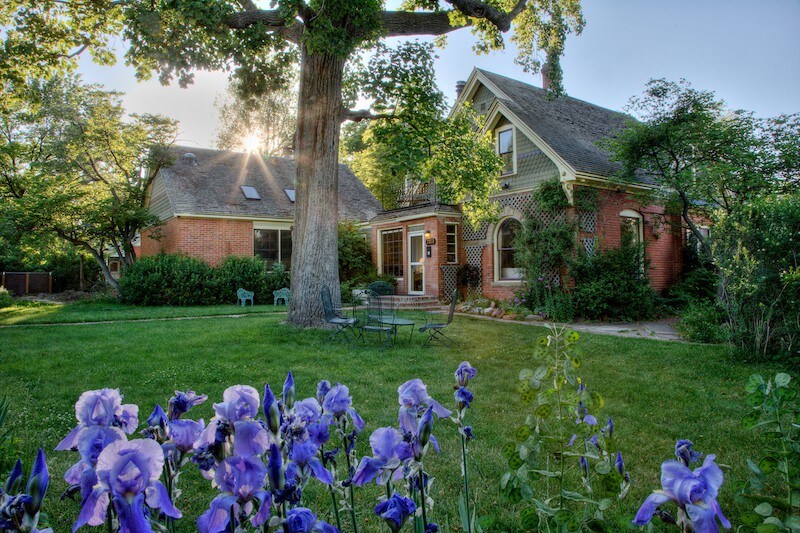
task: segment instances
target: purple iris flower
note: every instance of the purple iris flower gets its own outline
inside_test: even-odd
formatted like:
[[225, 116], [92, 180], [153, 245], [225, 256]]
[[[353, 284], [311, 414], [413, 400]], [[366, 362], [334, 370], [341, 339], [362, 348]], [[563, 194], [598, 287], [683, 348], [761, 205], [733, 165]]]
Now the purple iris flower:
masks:
[[181, 518], [181, 512], [174, 507], [165, 488], [159, 480], [164, 466], [164, 452], [157, 442], [149, 439], [137, 439], [130, 441], [116, 441], [105, 447], [98, 457], [96, 472], [98, 481], [89, 497], [84, 500], [80, 514], [73, 527], [73, 532], [84, 525], [99, 526], [105, 522], [109, 499], [117, 512], [121, 533], [152, 532], [144, 506], [155, 509], [172, 518]]
[[234, 425], [234, 446], [233, 453], [238, 456], [243, 457], [249, 457], [255, 455], [261, 455], [267, 450], [272, 442], [272, 439], [263, 426], [258, 421], [250, 420], [239, 420]]
[[326, 395], [332, 389], [330, 382], [326, 380], [322, 380], [318, 383], [316, 397], [319, 403], [322, 404]]
[[320, 447], [327, 443], [330, 439], [330, 426], [321, 422], [319, 423], [312, 424], [307, 427], [310, 440]]
[[692, 449], [693, 443], [689, 440], [685, 440], [681, 439], [676, 442], [675, 450], [675, 454], [679, 461], [686, 466], [690, 464], [698, 462], [703, 453]]
[[212, 404], [218, 418], [231, 424], [239, 420], [253, 418], [257, 415], [260, 403], [258, 393], [253, 387], [245, 385], [236, 385], [227, 388], [223, 394], [223, 402]]
[[409, 517], [415, 513], [416, 509], [415, 503], [411, 500], [396, 493], [394, 493], [391, 498], [385, 500], [377, 505], [374, 510], [375, 514], [385, 520], [385, 521], [393, 533], [397, 533], [404, 525]]
[[167, 422], [167, 418], [166, 414], [163, 409], [158, 403], [155, 407], [147, 420], [149, 426], [154, 427], [165, 427]]
[[425, 533], [438, 533], [439, 529], [438, 525], [434, 523], [427, 523], [425, 527]]
[[24, 494], [11, 494], [17, 491], [21, 484], [22, 474], [22, 463], [18, 460], [8, 478], [5, 485], [0, 492], [0, 531], [18, 531], [19, 525], [23, 526], [22, 531], [29, 531], [43, 533], [47, 532], [52, 533], [52, 529], [39, 530], [35, 527], [39, 519], [38, 515], [49, 484], [49, 475], [43, 450], [39, 448]]
[[723, 514], [716, 498], [723, 481], [723, 473], [715, 462], [715, 454], [706, 456], [702, 466], [692, 470], [675, 460], [664, 461], [661, 468], [662, 472], [661, 476], [662, 490], [655, 491], [647, 498], [638, 511], [633, 523], [640, 526], [648, 523], [659, 506], [669, 501], [674, 501], [686, 514], [692, 522], [695, 533], [718, 533], [717, 516], [724, 528], [730, 528], [731, 524]]
[[283, 490], [285, 485], [285, 470], [283, 466], [283, 460], [280, 449], [274, 442], [270, 447], [269, 452], [269, 457], [267, 465], [267, 472], [271, 489], [275, 492]]
[[362, 430], [365, 424], [363, 420], [358, 414], [352, 406], [352, 398], [350, 395], [348, 387], [344, 385], [337, 384], [325, 395], [322, 407], [325, 414], [332, 416], [337, 420], [341, 420], [345, 415], [349, 415], [354, 425], [358, 431]]
[[589, 474], [589, 467], [588, 462], [585, 456], [581, 456], [579, 460], [580, 467], [582, 474], [584, 478], [588, 478]]
[[201, 419], [197, 421], [186, 419], [177, 419], [168, 421], [169, 432], [170, 438], [172, 442], [179, 451], [185, 453], [191, 451], [195, 442], [200, 438], [205, 427], [205, 422]]
[[268, 428], [274, 435], [279, 435], [281, 418], [279, 409], [274, 395], [269, 385], [267, 384], [264, 389], [263, 408], [264, 414]]
[[607, 437], [610, 438], [613, 436], [614, 426], [613, 420], [609, 417], [608, 416], [608, 421], [606, 427], [604, 428]]
[[624, 463], [623, 458], [621, 452], [618, 451], [616, 455], [615, 464], [615, 466], [617, 470], [621, 475], [624, 474]]
[[290, 458], [297, 466], [300, 470], [301, 477], [310, 477], [309, 474], [316, 478], [321, 482], [330, 485], [334, 480], [330, 471], [326, 469], [317, 457], [318, 447], [312, 441], [296, 442], [293, 446], [290, 454]]
[[455, 400], [457, 404], [459, 411], [470, 407], [470, 405], [473, 400], [473, 394], [469, 390], [464, 387], [461, 387], [454, 392]]
[[338, 529], [325, 522], [317, 520], [317, 517], [308, 508], [297, 507], [289, 510], [283, 524], [283, 529], [284, 533], [339, 533]]
[[76, 449], [80, 438], [80, 433], [87, 428], [97, 426], [105, 427], [114, 426], [121, 428], [125, 433], [130, 434], [134, 433], [138, 425], [138, 406], [131, 404], [122, 404], [122, 397], [117, 389], [110, 389], [106, 388], [82, 393], [75, 405], [76, 418], [79, 424], [57, 445], [56, 450], [63, 451]]
[[294, 409], [295, 414], [300, 420], [300, 421], [306, 425], [319, 421], [322, 413], [322, 408], [319, 402], [314, 398], [307, 398], [296, 403], [295, 402]]
[[377, 484], [384, 485], [390, 476], [394, 479], [402, 478], [402, 469], [399, 468], [404, 461], [412, 456], [410, 444], [404, 440], [402, 435], [392, 426], [375, 429], [369, 439], [373, 454], [373, 457], [363, 457], [353, 477], [353, 483], [357, 486], [361, 486], [375, 479]]
[[253, 501], [258, 503], [258, 511], [250, 518], [250, 522], [255, 528], [263, 525], [269, 517], [269, 511], [271, 503], [271, 495], [263, 488], [266, 476], [266, 468], [261, 460], [254, 456], [248, 457], [232, 456], [227, 458], [216, 468], [215, 481], [221, 492], [211, 503], [210, 508], [198, 518], [197, 523], [198, 530], [202, 533], [215, 533], [227, 531], [230, 520], [232, 506], [234, 517], [239, 517], [243, 513], [251, 513]]
[[175, 390], [175, 395], [169, 400], [169, 416], [170, 420], [175, 420], [180, 419], [182, 415], [189, 411], [194, 406], [204, 403], [207, 399], [207, 395], [199, 395], [190, 389], [185, 392]]
[[448, 417], [453, 413], [444, 407], [428, 395], [427, 390], [427, 386], [419, 379], [414, 379], [406, 382], [398, 388], [398, 400], [400, 405], [399, 414], [399, 423], [402, 430], [406, 432], [416, 432], [417, 426], [417, 420], [423, 410], [427, 407], [432, 407], [435, 414], [440, 418]]
[[589, 442], [593, 444], [598, 450], [600, 449], [600, 445], [598, 440], [597, 435], [592, 435], [589, 440]]
[[474, 440], [473, 428], [470, 426], [464, 426], [462, 430], [464, 434], [468, 441]]
[[127, 440], [122, 430], [116, 427], [109, 427], [95, 426], [87, 428], [82, 432], [77, 446], [81, 459], [74, 465], [68, 469], [64, 476], [65, 481], [71, 486], [80, 485], [82, 498], [87, 499], [97, 481], [95, 469], [99, 455], [105, 447], [114, 442]]
[[459, 365], [455, 373], [456, 380], [459, 387], [466, 387], [470, 380], [474, 379], [477, 373], [477, 369], [471, 366], [469, 362], [463, 360]]
[[421, 460], [424, 456], [427, 450], [427, 444], [431, 442], [438, 453], [439, 449], [438, 443], [432, 433], [434, 423], [433, 412], [433, 408], [431, 405], [419, 420], [414, 442], [412, 446], [413, 455], [416, 460]]
[[291, 409], [294, 403], [295, 385], [293, 375], [290, 370], [284, 383], [282, 392], [283, 398], [283, 402], [287, 409]]

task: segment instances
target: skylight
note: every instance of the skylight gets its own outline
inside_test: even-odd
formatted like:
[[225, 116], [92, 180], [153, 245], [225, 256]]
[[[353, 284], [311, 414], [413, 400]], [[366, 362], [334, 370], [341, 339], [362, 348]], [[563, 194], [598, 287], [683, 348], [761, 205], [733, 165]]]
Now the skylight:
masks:
[[294, 203], [295, 201], [295, 189], [284, 189], [285, 193], [291, 202]]
[[241, 185], [241, 189], [246, 199], [251, 200], [260, 200], [261, 198], [257, 190], [253, 186]]

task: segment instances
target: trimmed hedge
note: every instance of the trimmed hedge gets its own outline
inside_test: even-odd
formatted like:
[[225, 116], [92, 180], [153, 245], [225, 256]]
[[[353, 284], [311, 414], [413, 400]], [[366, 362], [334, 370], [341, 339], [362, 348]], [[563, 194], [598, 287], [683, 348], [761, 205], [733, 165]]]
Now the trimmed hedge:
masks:
[[140, 259], [124, 270], [120, 282], [120, 298], [123, 303], [148, 306], [165, 305], [185, 306], [236, 303], [236, 289], [243, 288], [255, 292], [255, 301], [262, 304], [272, 302], [272, 291], [289, 286], [289, 274], [280, 263], [268, 271], [263, 261], [254, 257], [229, 257], [219, 266], [215, 268], [198, 259], [179, 254], [159, 254]]

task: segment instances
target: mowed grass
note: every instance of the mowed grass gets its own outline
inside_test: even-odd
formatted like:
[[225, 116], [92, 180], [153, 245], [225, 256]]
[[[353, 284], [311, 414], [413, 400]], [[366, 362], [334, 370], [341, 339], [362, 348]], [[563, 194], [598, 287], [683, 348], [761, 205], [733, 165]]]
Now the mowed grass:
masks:
[[[477, 439], [471, 446], [471, 480], [481, 514], [495, 514], [506, 531], [520, 531], [516, 516], [527, 504], [510, 505], [499, 495], [498, 482], [507, 465], [499, 452], [534, 406], [522, 404], [515, 387], [519, 369], [538, 365], [532, 358], [534, 340], [545, 332], [543, 328], [457, 317], [449, 332], [461, 342], [460, 348], [421, 347], [423, 338], [418, 334], [391, 350], [368, 347], [351, 348], [327, 341], [328, 331], [298, 329], [282, 324], [283, 316], [255, 315], [247, 317], [46, 327], [0, 328], [0, 393], [10, 396], [16, 450], [29, 466], [39, 445], [45, 449], [53, 481], [45, 506], [55, 531], [68, 531], [79, 512], [78, 502], [57, 500], [66, 486], [61, 477], [78, 456], [73, 452], [56, 452], [52, 450], [75, 424], [73, 404], [83, 390], [118, 386], [127, 401], [140, 406], [140, 421], [144, 422], [156, 402], [165, 405], [173, 390], [189, 388], [209, 395], [210, 401], [191, 412], [191, 418], [211, 418], [213, 401], [220, 401], [223, 390], [233, 384], [249, 384], [261, 391], [266, 382], [279, 391], [288, 370], [294, 370], [298, 398], [313, 396], [319, 379], [348, 384], [358, 411], [368, 423], [358, 445], [359, 457], [369, 452], [368, 437], [374, 428], [397, 424], [397, 386], [417, 376], [427, 383], [430, 395], [449, 407], [453, 402], [453, 370], [465, 358], [479, 370], [471, 387], [476, 397], [468, 417]], [[581, 342], [585, 354], [581, 373], [590, 387], [604, 395], [607, 404], [598, 418], [612, 417], [634, 488], [614, 514], [634, 513], [641, 501], [659, 484], [660, 463], [671, 457], [676, 438], [691, 438], [699, 451], [715, 453], [726, 474], [720, 500], [728, 516], [736, 524], [743, 509], [734, 504], [733, 483], [746, 477], [746, 457], [754, 455], [757, 447], [750, 433], [740, 428], [744, 382], [752, 372], [769, 372], [773, 369], [734, 362], [722, 347], [583, 334]], [[434, 519], [458, 532], [457, 498], [461, 489], [459, 440], [451, 422], [440, 419], [433, 430], [443, 448], [440, 456], [432, 452], [425, 465], [433, 477]], [[177, 504], [185, 514], [178, 530], [195, 531], [194, 523], [216, 493], [190, 463], [181, 479], [182, 495]], [[357, 491], [356, 502], [363, 531], [383, 531], [371, 511], [381, 491], [373, 485]], [[314, 481], [307, 491], [304, 502], [330, 520], [330, 496]]]
[[196, 307], [145, 307], [129, 305], [113, 302], [80, 302], [65, 304], [17, 300], [13, 306], [0, 309], [0, 325], [37, 324], [114, 321], [206, 316], [216, 316], [238, 314], [257, 314], [286, 311], [286, 306], [260, 305], [243, 307], [238, 305], [220, 305]]

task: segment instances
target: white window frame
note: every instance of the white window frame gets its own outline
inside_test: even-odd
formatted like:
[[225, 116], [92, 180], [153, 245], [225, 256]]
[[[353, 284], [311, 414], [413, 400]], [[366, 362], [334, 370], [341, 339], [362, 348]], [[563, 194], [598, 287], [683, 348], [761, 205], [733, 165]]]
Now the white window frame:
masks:
[[[619, 214], [620, 219], [625, 218], [630, 218], [638, 220], [638, 244], [644, 244], [644, 222], [642, 214], [637, 211], [629, 209], [624, 209]], [[621, 241], [622, 236], [620, 236]]]
[[516, 129], [512, 123], [504, 126], [500, 127], [495, 130], [495, 150], [498, 156], [500, 155], [499, 135], [503, 132], [510, 130], [512, 135], [512, 148], [513, 152], [512, 163], [512, 171], [507, 173], [500, 173], [501, 177], [507, 177], [517, 175], [517, 156], [518, 152], [517, 147], [517, 140]]
[[501, 278], [500, 238], [500, 232], [502, 227], [505, 222], [511, 219], [515, 220], [522, 226], [522, 221], [515, 216], [511, 215], [512, 216], [507, 216], [498, 221], [494, 231], [492, 247], [493, 251], [494, 273], [494, 283], [497, 285], [508, 285], [513, 286], [523, 284], [523, 277], [521, 271], [518, 278]]
[[[445, 223], [445, 229], [446, 227], [445, 236], [445, 264], [458, 264], [458, 244], [459, 236], [458, 238], [459, 229], [459, 225], [456, 223]], [[448, 244], [447, 242], [448, 230], [447, 232], [449, 226], [453, 226], [455, 229], [454, 237], [455, 239], [454, 246], [455, 244], [454, 255], [454, 261], [449, 261], [447, 248]]]
[[[400, 232], [401, 234], [405, 233], [403, 226], [396, 227], [382, 228], [377, 230], [378, 245], [377, 249], [378, 257], [378, 272], [381, 276], [385, 273], [384, 268], [383, 245], [384, 240], [383, 237], [384, 232]], [[404, 279], [405, 275], [405, 265], [403, 265], [402, 254], [401, 256], [401, 264], [404, 268], [403, 276], [396, 279]]]

